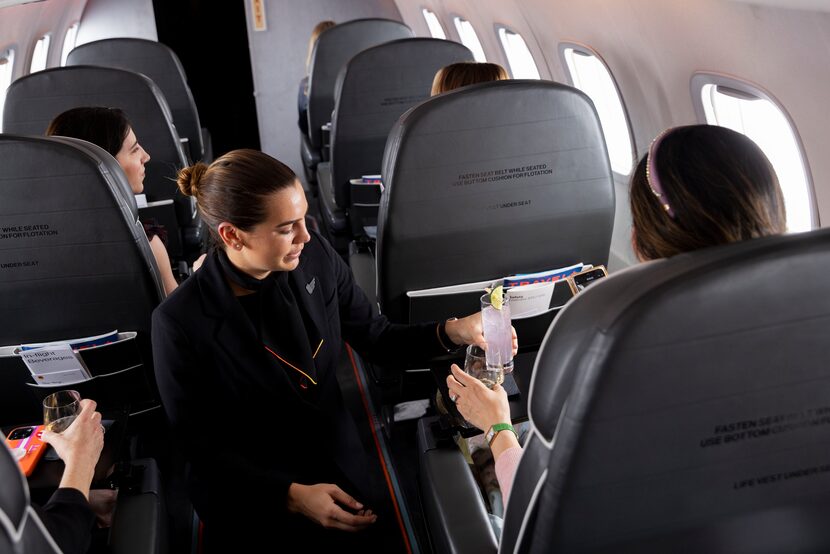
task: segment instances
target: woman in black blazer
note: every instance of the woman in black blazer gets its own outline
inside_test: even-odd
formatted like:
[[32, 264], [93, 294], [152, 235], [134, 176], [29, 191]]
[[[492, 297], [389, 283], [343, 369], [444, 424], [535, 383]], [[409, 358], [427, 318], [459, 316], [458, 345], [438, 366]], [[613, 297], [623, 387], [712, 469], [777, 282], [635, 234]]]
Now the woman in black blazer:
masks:
[[[396, 325], [373, 313], [365, 294], [355, 285], [350, 269], [324, 239], [305, 228], [306, 202], [303, 190], [290, 168], [261, 152], [238, 149], [218, 159], [209, 167], [200, 163], [181, 171], [178, 184], [184, 194], [195, 196], [202, 216], [218, 245], [198, 272], [188, 279], [154, 312], [152, 338], [157, 380], [164, 407], [189, 464], [188, 487], [195, 507], [205, 526], [209, 546], [214, 552], [273, 540], [287, 551], [334, 546], [376, 547], [384, 523], [393, 524], [392, 515], [378, 511], [384, 493], [372, 480], [368, 455], [363, 448], [353, 420], [345, 408], [335, 374], [343, 339], [368, 359], [394, 362], [398, 366], [434, 357], [466, 343], [482, 343], [480, 314], [436, 324]], [[383, 551], [391, 551], [392, 542], [384, 542]]]

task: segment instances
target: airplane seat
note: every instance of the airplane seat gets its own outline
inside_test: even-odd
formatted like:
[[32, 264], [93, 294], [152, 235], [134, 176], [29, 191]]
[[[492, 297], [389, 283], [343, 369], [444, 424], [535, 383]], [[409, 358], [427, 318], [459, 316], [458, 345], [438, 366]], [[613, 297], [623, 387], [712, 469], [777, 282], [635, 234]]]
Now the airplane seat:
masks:
[[[409, 291], [495, 279], [514, 274], [536, 272], [579, 263], [607, 264], [614, 215], [613, 178], [599, 120], [591, 100], [577, 89], [548, 81], [508, 80], [464, 87], [435, 97], [409, 110], [395, 124], [386, 143], [382, 174], [385, 187], [379, 211], [377, 249], [377, 290], [381, 311], [394, 322], [418, 321], [410, 312]], [[477, 297], [467, 312], [480, 310]], [[436, 318], [466, 313], [435, 314]]]
[[394, 124], [405, 111], [430, 97], [430, 90], [436, 72], [445, 65], [474, 59], [471, 51], [460, 43], [430, 38], [409, 38], [389, 42], [369, 48], [355, 55], [341, 70], [335, 89], [335, 106], [331, 121], [330, 150], [330, 166], [326, 171], [318, 170], [319, 193], [324, 214], [323, 220], [330, 225], [332, 232], [346, 232], [356, 236], [363, 235], [363, 226], [375, 226], [380, 193], [377, 185], [355, 185], [355, 198], [349, 180], [380, 173], [386, 139]]
[[0, 425], [39, 421], [43, 412], [39, 400], [53, 385], [36, 385], [15, 349], [20, 344], [71, 339], [117, 331], [124, 333], [124, 341], [84, 351], [82, 356], [94, 378], [72, 386], [103, 406], [119, 407], [126, 402], [145, 407], [158, 406], [149, 340], [152, 309], [164, 298], [162, 282], [142, 225], [138, 220], [135, 198], [117, 161], [100, 147], [77, 139], [0, 135], [0, 165], [3, 169], [0, 192], [0, 323], [0, 388]]
[[830, 502], [830, 465], [826, 464], [830, 437], [830, 351], [826, 339], [830, 308], [830, 230], [761, 239], [691, 253], [629, 268], [589, 288], [564, 309], [549, 330], [536, 362], [530, 397], [531, 435], [517, 472], [507, 505], [500, 552], [822, 552], [830, 549], [826, 516]]
[[[3, 132], [22, 135], [43, 135], [52, 119], [67, 109], [85, 106], [104, 106], [121, 108], [130, 120], [140, 142], [152, 159], [146, 164], [145, 195], [150, 207], [142, 209], [142, 218], [148, 213], [168, 230], [168, 252], [175, 261], [201, 249], [202, 235], [198, 232], [201, 227], [193, 199], [179, 194], [175, 181], [178, 169], [187, 165], [187, 156], [173, 123], [170, 109], [159, 88], [146, 76], [120, 69], [89, 66], [73, 66], [45, 70], [19, 78], [8, 89], [3, 122]], [[191, 243], [184, 244], [182, 236], [189, 236]]]
[[[383, 161], [384, 190], [378, 218], [376, 281], [380, 311], [394, 322], [418, 322], [466, 315], [480, 310], [479, 293], [444, 296], [425, 310], [407, 292], [498, 279], [508, 275], [542, 271], [580, 263], [607, 264], [614, 219], [614, 183], [600, 122], [591, 100], [577, 89], [548, 81], [510, 80], [471, 85], [434, 97], [406, 112], [390, 132]], [[468, 530], [461, 544], [496, 545], [491, 530], [482, 535], [474, 529], [489, 529], [489, 524], [475, 527], [465, 515], [467, 509], [487, 515], [482, 506], [460, 505], [461, 493], [444, 494], [458, 487], [446, 486], [448, 474], [456, 480], [473, 481], [458, 449], [448, 452], [421, 420], [418, 439], [423, 503], [435, 543], [453, 550], [441, 537], [452, 537], [451, 531], [459, 526]], [[546, 330], [555, 309], [533, 318], [513, 320], [524, 350], [541, 343], [543, 329], [535, 334], [521, 325], [541, 319]], [[375, 368], [375, 381], [388, 381], [386, 368]], [[454, 468], [467, 473], [452, 473]]]
[[[119, 493], [110, 532], [108, 552], [115, 554], [153, 554], [165, 552], [167, 539], [164, 504], [160, 495], [158, 468], [152, 459], [134, 461], [133, 471], [141, 474], [140, 482], [131, 490], [122, 489]], [[60, 554], [62, 551], [30, 502], [30, 492], [26, 478], [20, 470], [16, 459], [5, 443], [0, 448], [0, 479], [4, 484], [0, 491], [0, 552], [23, 554]]]
[[367, 48], [393, 40], [414, 37], [413, 31], [401, 22], [377, 18], [352, 20], [335, 26], [321, 33], [314, 48], [309, 73], [308, 112], [309, 134], [301, 136], [301, 153], [306, 170], [316, 176], [316, 164], [323, 160], [323, 138], [321, 127], [330, 121], [335, 102], [334, 92], [337, 78], [342, 68], [354, 55]]
[[205, 150], [198, 111], [190, 89], [184, 69], [178, 57], [173, 50], [160, 42], [135, 38], [113, 38], [91, 42], [75, 47], [67, 57], [67, 66], [88, 65], [118, 68], [143, 74], [150, 78], [161, 90], [170, 108], [173, 120], [181, 139], [186, 139], [191, 159], [195, 161], [204, 160]]

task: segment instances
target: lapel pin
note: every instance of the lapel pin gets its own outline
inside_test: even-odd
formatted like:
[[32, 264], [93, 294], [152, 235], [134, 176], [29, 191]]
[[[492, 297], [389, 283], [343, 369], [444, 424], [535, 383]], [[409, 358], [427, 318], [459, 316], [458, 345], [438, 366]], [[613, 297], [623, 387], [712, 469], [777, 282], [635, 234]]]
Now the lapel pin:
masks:
[[314, 291], [316, 286], [316, 277], [314, 277], [310, 282], [305, 285], [306, 291], [307, 289], [308, 294], [313, 294]]

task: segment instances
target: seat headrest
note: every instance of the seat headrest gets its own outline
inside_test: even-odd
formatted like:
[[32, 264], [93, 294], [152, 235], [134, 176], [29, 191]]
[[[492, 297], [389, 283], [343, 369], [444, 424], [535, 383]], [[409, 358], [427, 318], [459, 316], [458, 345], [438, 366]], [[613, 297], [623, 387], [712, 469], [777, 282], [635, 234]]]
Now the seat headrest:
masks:
[[415, 35], [407, 26], [400, 22], [386, 19], [359, 19], [339, 24], [321, 33], [314, 48], [309, 75], [309, 98], [308, 105], [309, 137], [313, 146], [320, 148], [321, 142], [320, 127], [330, 121], [335, 102], [334, 94], [336, 80], [341, 70], [353, 56], [367, 48], [390, 41], [405, 38], [411, 38]]
[[192, 151], [199, 154], [194, 159], [200, 159], [204, 149], [201, 133], [201, 125], [193, 96], [189, 87], [184, 69], [177, 55], [167, 46], [156, 41], [134, 38], [114, 38], [90, 42], [76, 47], [68, 54], [67, 66], [90, 65], [117, 68], [143, 74], [151, 79], [161, 90], [170, 108], [178, 133], [188, 139]]
[[50, 69], [24, 76], [12, 83], [8, 89], [4, 112], [3, 127], [5, 134], [42, 135], [53, 118], [68, 109], [87, 106], [102, 106], [120, 108], [126, 113], [141, 144], [151, 157], [146, 166], [145, 191], [149, 200], [174, 198], [177, 186], [168, 178], [186, 164], [186, 157], [173, 123], [170, 110], [159, 88], [146, 76], [121, 69], [87, 66], [76, 66]]
[[335, 92], [336, 104], [332, 120], [331, 141], [332, 174], [336, 200], [340, 208], [349, 208], [349, 179], [380, 172], [386, 139], [393, 125], [406, 110], [429, 98], [433, 79], [438, 69], [453, 63], [472, 60], [473, 56], [468, 48], [456, 42], [429, 38], [413, 38], [392, 41], [364, 50], [353, 57], [341, 71]]
[[577, 89], [547, 81], [511, 80], [468, 86], [435, 97], [407, 111], [393, 127], [386, 144], [382, 173], [385, 186], [378, 219], [378, 295], [382, 310], [395, 321], [407, 320], [407, 291], [504, 277], [510, 274], [540, 271], [581, 262], [607, 264], [615, 208], [613, 179], [599, 120], [591, 100]]
[[4, 484], [0, 489], [0, 526], [18, 529], [23, 523], [29, 502], [29, 492], [25, 477], [19, 469], [18, 463], [3, 439], [3, 444], [0, 448], [0, 478]]
[[0, 294], [4, 299], [0, 309], [0, 345], [43, 341], [97, 334], [114, 329], [149, 332], [150, 313], [163, 297], [160, 277], [142, 225], [137, 218], [135, 201], [122, 170], [114, 158], [95, 145], [75, 139], [0, 135], [0, 165], [3, 169], [0, 192]]
[[[536, 430], [551, 449], [547, 481], [538, 501], [533, 543], [557, 550], [612, 549], [628, 544], [633, 551], [653, 551], [658, 535], [667, 552], [682, 541], [692, 551], [820, 551], [830, 545], [830, 531], [810, 522], [811, 502], [830, 502], [830, 467], [827, 463], [830, 434], [830, 349], [827, 341], [830, 307], [830, 229], [803, 234], [759, 239], [683, 255], [630, 268], [592, 286], [569, 304], [552, 324], [538, 357], [531, 386], [530, 413]], [[783, 530], [803, 529], [789, 546], [769, 541], [779, 523]], [[759, 521], [775, 522], [767, 533]]]

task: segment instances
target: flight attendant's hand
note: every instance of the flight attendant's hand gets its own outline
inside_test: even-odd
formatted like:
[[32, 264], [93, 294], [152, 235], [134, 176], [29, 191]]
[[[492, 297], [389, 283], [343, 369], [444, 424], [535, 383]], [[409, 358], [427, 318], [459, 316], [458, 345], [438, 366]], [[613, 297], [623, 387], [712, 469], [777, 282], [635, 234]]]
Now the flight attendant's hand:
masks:
[[[465, 345], [474, 344], [486, 350], [486, 342], [483, 335], [483, 327], [482, 323], [481, 312], [479, 312], [466, 317], [454, 320], [448, 320], [445, 325], [445, 331], [451, 340], [457, 345]], [[511, 326], [512, 336], [512, 350], [515, 357], [518, 349], [518, 341], [515, 328]]]
[[[336, 485], [323, 483], [312, 485], [303, 485], [293, 482], [288, 489], [287, 508], [292, 512], [299, 513], [326, 528], [352, 532], [357, 532], [366, 528], [377, 520], [377, 516], [373, 514], [371, 510], [364, 509], [363, 505], [346, 493]], [[355, 512], [346, 511], [341, 505]]]

